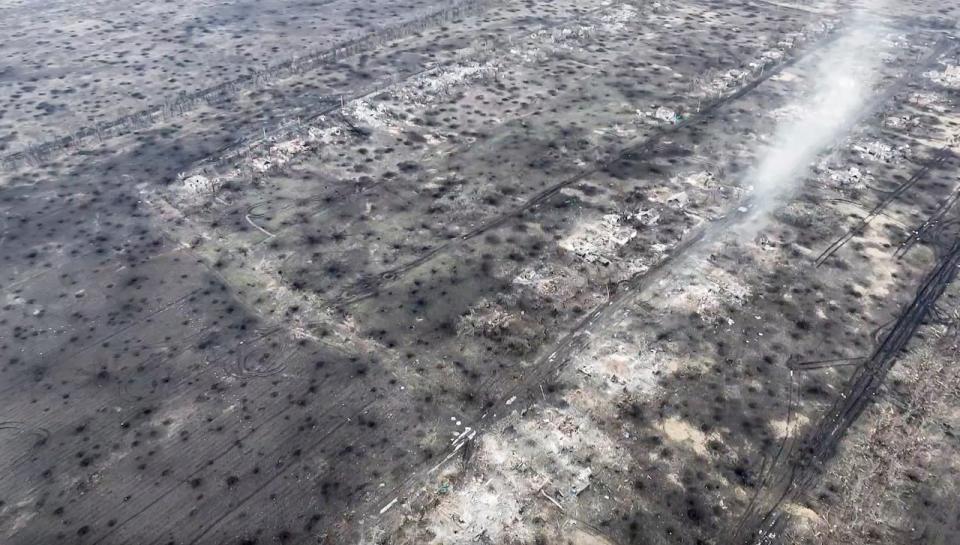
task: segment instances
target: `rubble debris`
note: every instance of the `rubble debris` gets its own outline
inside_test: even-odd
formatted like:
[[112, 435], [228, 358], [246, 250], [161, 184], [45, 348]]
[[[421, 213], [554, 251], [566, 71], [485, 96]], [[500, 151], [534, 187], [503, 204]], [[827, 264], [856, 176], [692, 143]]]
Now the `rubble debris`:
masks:
[[652, 209], [642, 209], [630, 216], [630, 219], [642, 226], [648, 227], [656, 225], [659, 221], [661, 216], [659, 212], [651, 208]]
[[852, 166], [848, 168], [836, 170], [831, 169], [826, 172], [827, 185], [840, 189], [846, 190], [863, 188], [868, 183], [873, 180], [873, 176], [869, 172], [865, 172], [858, 167]]
[[637, 235], [637, 231], [625, 223], [619, 214], [607, 214], [596, 220], [579, 222], [571, 234], [559, 242], [560, 247], [578, 256], [588, 263], [596, 263], [607, 266], [615, 256], [618, 248], [626, 244]]
[[308, 145], [304, 138], [297, 137], [292, 139], [277, 143], [269, 148], [263, 156], [255, 158], [251, 161], [251, 165], [254, 170], [260, 172], [266, 172], [272, 168], [276, 168], [284, 165], [290, 162], [296, 156], [307, 149]]
[[394, 128], [395, 124], [392, 113], [388, 106], [381, 102], [373, 104], [366, 100], [353, 100], [344, 107], [343, 112], [357, 120], [373, 128], [388, 130]]
[[682, 191], [672, 195], [667, 198], [666, 203], [668, 206], [679, 209], [683, 209], [688, 205], [689, 201], [689, 196], [686, 191]]
[[934, 93], [924, 92], [916, 92], [911, 95], [910, 102], [920, 107], [929, 109], [940, 114], [947, 112], [947, 108], [944, 106], [942, 97]]
[[[439, 97], [449, 94], [451, 90], [464, 85], [494, 76], [499, 69], [499, 64], [495, 61], [487, 61], [483, 62], [474, 61], [458, 63], [452, 66], [433, 69], [417, 77], [413, 82], [394, 89], [392, 95], [403, 103], [426, 104], [435, 100]], [[371, 112], [375, 119], [380, 120], [386, 113], [382, 105], [378, 105], [375, 112]]]
[[662, 106], [657, 108], [654, 114], [654, 117], [660, 120], [668, 123], [675, 124], [678, 120], [678, 114], [673, 110]]
[[913, 116], [887, 116], [884, 120], [883, 124], [889, 128], [901, 130], [913, 127], [919, 127], [922, 121], [918, 118]]
[[479, 535], [490, 543], [533, 543], [535, 525], [530, 522], [556, 509], [565, 512], [574, 510], [584, 501], [581, 495], [590, 488], [595, 466], [613, 467], [618, 463], [623, 449], [594, 425], [584, 413], [568, 408], [544, 408], [524, 419], [515, 413], [496, 425], [493, 431], [478, 438], [475, 457], [469, 468], [449, 467], [445, 475], [438, 476], [443, 483], [451, 479], [461, 480], [459, 486], [444, 494], [438, 494], [436, 512], [442, 515], [427, 520], [431, 544], [460, 543]]
[[498, 338], [506, 332], [515, 319], [514, 315], [504, 310], [501, 305], [486, 300], [482, 300], [460, 318], [457, 328], [457, 332], [459, 336], [477, 335], [489, 338]]
[[947, 64], [942, 72], [940, 71], [931, 71], [924, 73], [924, 76], [933, 81], [939, 84], [952, 89], [960, 89], [960, 65]]
[[559, 302], [570, 300], [586, 287], [586, 278], [574, 273], [573, 271], [548, 264], [541, 264], [536, 266], [528, 266], [515, 276], [513, 283], [517, 285], [530, 287], [539, 297], [546, 298]]
[[616, 32], [624, 29], [636, 19], [639, 13], [637, 8], [629, 4], [624, 3], [619, 5], [613, 12], [602, 15], [600, 19], [604, 31], [609, 32]]
[[222, 185], [223, 181], [219, 178], [211, 178], [201, 174], [196, 174], [189, 177], [182, 173], [178, 178], [178, 182], [174, 187], [174, 192], [178, 199], [187, 204], [202, 204], [207, 202], [213, 198]]
[[886, 162], [897, 161], [903, 158], [909, 150], [909, 145], [903, 145], [895, 147], [888, 144], [875, 140], [871, 141], [853, 144], [852, 148], [863, 159], [869, 159]]
[[636, 117], [635, 122], [639, 124], [645, 123], [649, 119], [651, 124], [659, 125], [663, 123], [672, 124], [676, 124], [682, 119], [675, 110], [662, 106], [658, 106], [649, 110], [635, 109], [635, 115]]

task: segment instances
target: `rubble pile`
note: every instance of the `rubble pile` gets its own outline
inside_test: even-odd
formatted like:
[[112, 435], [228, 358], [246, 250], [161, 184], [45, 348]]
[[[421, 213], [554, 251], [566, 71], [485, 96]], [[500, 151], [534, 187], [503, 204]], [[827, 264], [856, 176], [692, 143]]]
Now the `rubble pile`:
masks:
[[394, 127], [393, 114], [387, 106], [382, 103], [372, 104], [365, 100], [354, 100], [347, 104], [343, 109], [343, 113], [350, 116], [355, 119], [372, 128], [389, 129]]
[[530, 287], [539, 297], [560, 302], [570, 300], [586, 287], [586, 279], [573, 274], [567, 270], [546, 264], [539, 266], [531, 266], [524, 269], [512, 280], [515, 285]]
[[[560, 28], [550, 31], [548, 39], [553, 45], [561, 45], [566, 44], [571, 41], [575, 41], [587, 38], [592, 35], [595, 30], [594, 25], [584, 25], [574, 28]], [[544, 31], [539, 31], [543, 33]]]
[[[473, 61], [460, 63], [449, 67], [438, 68], [420, 75], [412, 82], [394, 90], [393, 95], [404, 103], [425, 104], [430, 103], [438, 97], [449, 94], [453, 89], [494, 76], [499, 69], [499, 63], [492, 61]], [[381, 110], [376, 113], [382, 114], [386, 113]]]
[[707, 78], [706, 82], [701, 87], [705, 94], [710, 95], [715, 95], [730, 89], [734, 89], [738, 88], [741, 82], [749, 76], [750, 72], [744, 70], [732, 69]]
[[642, 209], [630, 216], [630, 219], [637, 224], [644, 227], [648, 227], [656, 225], [659, 221], [661, 216], [659, 212], [651, 208], [649, 209]]
[[868, 172], [866, 172], [855, 166], [852, 166], [846, 169], [828, 169], [824, 172], [825, 176], [826, 185], [842, 190], [847, 190], [862, 189], [873, 180], [873, 176]]
[[272, 145], [268, 149], [264, 155], [251, 159], [251, 167], [256, 171], [261, 172], [265, 172], [273, 168], [279, 167], [290, 162], [295, 157], [308, 148], [308, 138], [298, 137]]
[[894, 129], [901, 130], [920, 126], [921, 122], [919, 118], [911, 116], [887, 116], [883, 122], [886, 127]]
[[669, 304], [673, 307], [697, 314], [704, 321], [711, 322], [723, 318], [723, 310], [727, 305], [742, 306], [752, 294], [750, 287], [743, 284], [730, 274], [720, 269], [712, 269], [706, 273], [691, 271], [684, 280], [676, 283], [669, 291], [670, 295]]
[[920, 107], [928, 109], [940, 114], [945, 113], [948, 109], [943, 105], [943, 101], [942, 97], [934, 93], [924, 92], [918, 92], [912, 94], [910, 98], [910, 102]]
[[484, 299], [479, 302], [464, 315], [460, 319], [457, 326], [457, 333], [461, 336], [472, 336], [476, 335], [494, 339], [499, 338], [509, 329], [515, 318], [512, 314], [504, 310], [501, 305]]
[[636, 109], [636, 123], [645, 123], [648, 119], [652, 123], [658, 125], [664, 123], [671, 124], [675, 124], [680, 121], [680, 117], [675, 110], [662, 106], [658, 106], [649, 110]]
[[637, 231], [625, 223], [619, 214], [607, 214], [598, 220], [581, 222], [574, 228], [573, 232], [559, 243], [560, 247], [576, 255], [588, 263], [595, 263], [608, 266], [616, 254], [618, 249], [637, 236]]
[[924, 76], [936, 83], [952, 89], [960, 89], [960, 65], [947, 64], [942, 72], [940, 71], [931, 71], [924, 73]]
[[868, 159], [885, 162], [900, 161], [909, 151], [909, 145], [903, 145], [896, 148], [888, 144], [878, 141], [870, 141], [853, 144], [852, 149], [859, 155], [861, 159]]
[[619, 4], [613, 12], [602, 15], [600, 18], [602, 25], [602, 30], [609, 32], [617, 32], [624, 29], [636, 19], [639, 13], [637, 8], [629, 4]]
[[178, 199], [185, 204], [201, 204], [213, 198], [223, 183], [220, 178], [210, 178], [206, 176], [198, 174], [188, 176], [181, 174], [178, 178], [178, 183], [174, 187], [174, 192]]
[[[524, 419], [515, 411], [478, 440], [471, 468], [465, 471], [452, 467], [442, 475], [437, 510], [443, 516], [431, 517], [428, 523], [430, 539], [427, 544], [468, 543], [537, 543], [532, 521], [552, 515], [558, 509], [577, 509], [581, 504], [581, 494], [592, 486], [595, 472], [616, 467], [624, 454], [621, 448], [582, 412], [569, 406], [565, 408], [545, 408]], [[454, 491], [442, 482], [459, 479], [463, 479]], [[595, 539], [588, 543], [603, 544], [607, 542]]]

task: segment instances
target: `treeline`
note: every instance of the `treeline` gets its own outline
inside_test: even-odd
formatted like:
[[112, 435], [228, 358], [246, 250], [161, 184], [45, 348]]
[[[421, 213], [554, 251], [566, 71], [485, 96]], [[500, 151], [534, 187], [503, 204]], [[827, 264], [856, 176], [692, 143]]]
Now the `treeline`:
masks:
[[204, 104], [222, 101], [242, 91], [259, 87], [276, 80], [293, 76], [375, 49], [393, 41], [418, 33], [435, 26], [483, 11], [486, 6], [498, 0], [455, 0], [447, 5], [409, 21], [388, 26], [350, 38], [330, 48], [315, 51], [301, 57], [296, 57], [233, 80], [191, 93], [184, 93], [159, 105], [89, 127], [85, 127], [66, 135], [30, 146], [20, 151], [3, 156], [0, 160], [0, 167], [11, 169], [24, 164], [40, 164], [49, 157], [68, 149], [80, 149], [90, 142], [101, 142], [106, 139], [129, 134], [135, 131], [182, 115]]

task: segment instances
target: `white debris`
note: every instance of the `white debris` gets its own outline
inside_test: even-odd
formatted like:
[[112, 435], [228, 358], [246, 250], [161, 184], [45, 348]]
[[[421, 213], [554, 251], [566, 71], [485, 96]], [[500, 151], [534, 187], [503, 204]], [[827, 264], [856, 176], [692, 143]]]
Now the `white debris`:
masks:
[[591, 25], [585, 25], [574, 28], [561, 28], [553, 29], [549, 35], [549, 41], [555, 45], [562, 45], [568, 42], [581, 40], [588, 37], [593, 34], [595, 27]]
[[931, 71], [924, 73], [924, 76], [933, 81], [943, 86], [955, 89], [960, 89], [960, 65], [955, 65], [947, 64], [943, 72], [937, 71]]
[[831, 183], [827, 184], [841, 189], [849, 189], [862, 188], [867, 183], [873, 179], [872, 175], [854, 166], [852, 166], [847, 169], [836, 170], [830, 169], [826, 170], [827, 180]]
[[688, 205], [689, 201], [689, 197], [686, 191], [682, 191], [667, 197], [666, 204], [674, 208], [683, 209]]
[[596, 220], [579, 222], [568, 236], [559, 242], [560, 247], [575, 254], [590, 263], [608, 264], [616, 255], [618, 248], [624, 245], [638, 235], [636, 230], [631, 227], [618, 214], [607, 214]]
[[457, 327], [457, 335], [462, 336], [468, 336], [477, 335], [489, 338], [497, 338], [507, 331], [516, 318], [513, 314], [507, 311], [500, 305], [482, 298], [478, 303], [471, 307], [467, 313], [460, 317]]
[[636, 222], [644, 226], [652, 226], [657, 224], [661, 216], [659, 212], [651, 208], [652, 209], [641, 209], [630, 217]]
[[303, 138], [297, 137], [292, 139], [277, 143], [268, 148], [264, 154], [252, 159], [250, 164], [253, 169], [260, 172], [265, 172], [270, 169], [281, 166], [290, 162], [298, 155], [307, 148], [307, 143]]
[[[537, 418], [522, 418], [518, 415], [509, 416], [475, 441], [470, 473], [462, 473], [453, 465], [437, 476], [442, 479], [433, 516], [423, 520], [431, 538], [422, 541], [423, 545], [491, 543], [535, 543], [534, 520], [541, 512], [531, 501], [549, 505], [549, 509], [575, 509], [582, 500], [578, 495], [589, 488], [595, 471], [622, 465], [624, 451], [611, 436], [599, 430], [587, 416], [571, 407], [563, 409], [546, 409], [537, 412]], [[607, 541], [579, 539], [570, 543], [605, 545]], [[564, 523], [564, 535], [576, 535], [576, 530], [568, 529]], [[513, 439], [503, 432], [508, 425], [512, 429]], [[455, 479], [459, 481], [455, 488], [445, 484]]]
[[770, 50], [762, 53], [760, 57], [762, 61], [780, 61], [784, 56], [784, 52], [780, 50]]
[[[706, 190], [718, 187], [718, 184], [714, 175], [714, 174], [708, 171], [700, 171], [689, 175], [683, 176], [682, 184], [686, 186], [691, 186], [700, 189]], [[679, 181], [680, 177], [679, 176], [671, 179], [671, 185]]]
[[928, 108], [939, 113], [944, 113], [948, 110], [943, 104], [943, 98], [938, 94], [926, 92], [918, 92], [911, 95], [910, 102], [918, 106]]
[[750, 73], [745, 70], [732, 69], [711, 78], [703, 87], [709, 95], [719, 93], [725, 90], [738, 88], [740, 84]]
[[606, 13], [600, 17], [601, 25], [603, 30], [609, 32], [615, 32], [623, 30], [636, 18], [639, 12], [636, 7], [626, 3], [618, 5], [616, 9], [610, 13]]
[[213, 198], [222, 185], [222, 180], [218, 178], [212, 179], [200, 174], [196, 174], [188, 177], [181, 174], [178, 184], [174, 186], [174, 192], [179, 199], [194, 204], [199, 204], [208, 201]]
[[572, 271], [565, 268], [547, 264], [539, 264], [535, 266], [529, 266], [520, 271], [514, 278], [512, 282], [517, 285], [528, 287], [541, 297], [560, 302], [566, 301], [574, 297], [586, 287], [586, 279]]
[[890, 34], [885, 36], [881, 43], [881, 49], [904, 49], [910, 47], [910, 42], [906, 35], [902, 34]]
[[[457, 63], [451, 66], [433, 69], [417, 77], [410, 83], [394, 89], [393, 95], [402, 101], [423, 104], [428, 103], [443, 95], [449, 94], [451, 90], [461, 87], [466, 84], [484, 79], [493, 76], [499, 70], [499, 64], [494, 61], [478, 62], [474, 61]], [[382, 109], [376, 113], [383, 113]]]
[[382, 515], [386, 513], [388, 511], [398, 502], [399, 498], [395, 498], [385, 506], [379, 511], [379, 514]]
[[871, 141], [853, 144], [852, 149], [859, 154], [862, 159], [870, 159], [888, 162], [902, 159], [909, 149], [906, 145], [895, 148], [888, 144], [878, 141]]
[[195, 175], [187, 178], [182, 181], [182, 187], [184, 191], [192, 193], [209, 193], [215, 190], [217, 186], [217, 180], [212, 180], [202, 175]]
[[394, 127], [393, 115], [389, 108], [383, 103], [372, 104], [365, 100], [353, 100], [344, 107], [343, 112], [366, 125], [375, 128], [388, 129]]
[[653, 117], [665, 122], [673, 124], [677, 122], [677, 115], [675, 111], [665, 107], [661, 106], [656, 109], [653, 115]]
[[666, 299], [665, 304], [674, 309], [695, 312], [705, 321], [712, 321], [722, 317], [724, 308], [729, 305], [740, 306], [746, 303], [752, 292], [751, 288], [735, 276], [719, 268], [710, 268], [705, 270], [699, 267], [686, 271], [683, 279], [677, 282], [666, 291]]
[[920, 119], [912, 116], [890, 116], [885, 118], [884, 125], [890, 128], [899, 129], [905, 129], [911, 127], [917, 127], [921, 124]]

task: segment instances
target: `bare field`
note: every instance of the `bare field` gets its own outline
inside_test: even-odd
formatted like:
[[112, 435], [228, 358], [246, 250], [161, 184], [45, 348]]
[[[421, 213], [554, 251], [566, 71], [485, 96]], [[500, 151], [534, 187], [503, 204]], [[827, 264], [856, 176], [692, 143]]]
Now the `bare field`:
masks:
[[958, 6], [928, 2], [618, 1], [587, 3], [576, 0], [371, 3], [329, 2], [7, 3], [0, 24], [0, 145], [6, 170], [0, 173], [0, 439], [0, 542], [114, 544], [395, 543], [400, 544], [953, 543], [957, 536], [955, 444], [958, 239], [960, 46], [955, 37]]

